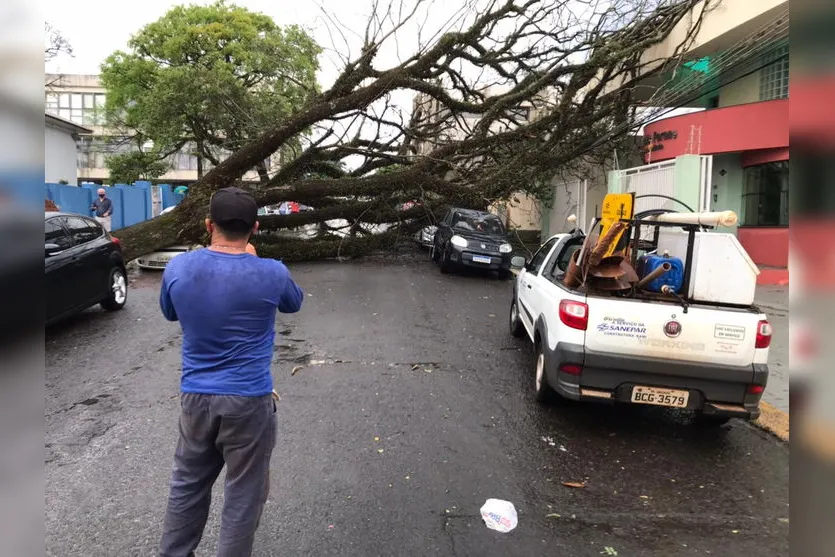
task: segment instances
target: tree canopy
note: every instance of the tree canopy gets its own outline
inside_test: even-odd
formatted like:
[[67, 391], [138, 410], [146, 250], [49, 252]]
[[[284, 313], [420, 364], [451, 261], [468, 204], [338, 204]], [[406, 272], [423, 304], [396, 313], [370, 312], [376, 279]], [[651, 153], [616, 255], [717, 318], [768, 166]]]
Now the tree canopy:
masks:
[[140, 180], [153, 180], [165, 174], [170, 165], [163, 161], [158, 160], [156, 155], [147, 153], [138, 150], [132, 152], [110, 155], [105, 162], [109, 171], [110, 181], [114, 184], [132, 184]]
[[[117, 51], [107, 58], [101, 69], [102, 84], [107, 89], [106, 110], [109, 126], [152, 146], [141, 159], [149, 162], [165, 158], [184, 148], [197, 155], [199, 177], [210, 166], [217, 166], [226, 156], [260, 135], [270, 126], [286, 120], [318, 92], [316, 77], [320, 48], [306, 32], [297, 26], [279, 26], [270, 17], [221, 1], [205, 6], [175, 6], [158, 20], [147, 25], [129, 40], [129, 52]], [[253, 165], [267, 180], [269, 154]], [[133, 156], [130, 163], [141, 162]]]
[[[435, 219], [435, 213], [449, 204], [485, 208], [520, 191], [539, 194], [558, 170], [612, 152], [630, 132], [645, 123], [631, 110], [633, 90], [644, 78], [676, 66], [716, 0], [612, 0], [604, 3], [581, 0], [490, 0], [467, 2], [438, 29], [420, 23], [435, 6], [430, 0], [396, 0], [384, 5], [374, 1], [365, 30], [350, 30], [363, 41], [360, 50], [352, 54], [334, 44], [332, 51], [343, 55], [342, 71], [327, 90], [310, 94], [283, 118], [265, 122], [258, 136], [243, 145], [191, 187], [188, 197], [171, 213], [120, 232], [129, 258], [172, 242], [204, 241], [202, 223], [212, 191], [233, 184], [250, 187], [239, 179], [266, 158], [294, 143], [300, 151], [253, 191], [261, 206], [292, 200], [317, 208], [302, 214], [262, 216], [258, 253], [287, 260], [359, 254], [389, 245]], [[419, 45], [412, 53], [402, 53], [394, 65], [381, 63], [381, 52], [399, 51], [398, 34], [417, 33]], [[319, 223], [315, 238], [293, 239], [274, 231]], [[661, 58], [652, 55], [652, 47], [667, 39], [675, 28], [682, 39]], [[393, 99], [405, 92], [414, 98], [408, 108]], [[403, 201], [422, 200], [422, 204], [401, 211]], [[332, 18], [334, 37], [345, 36]], [[337, 224], [350, 233], [333, 235]]]

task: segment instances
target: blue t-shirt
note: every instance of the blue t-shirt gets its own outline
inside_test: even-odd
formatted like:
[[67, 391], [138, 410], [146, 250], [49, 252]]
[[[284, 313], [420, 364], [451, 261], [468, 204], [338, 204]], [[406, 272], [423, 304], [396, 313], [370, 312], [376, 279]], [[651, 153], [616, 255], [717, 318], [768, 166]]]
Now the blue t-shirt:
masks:
[[163, 275], [160, 299], [161, 311], [169, 321], [180, 321], [183, 334], [181, 391], [187, 393], [251, 396], [263, 396], [271, 393], [273, 388], [270, 370], [274, 347], [276, 310], [287, 314], [300, 311], [304, 293], [294, 282], [284, 264], [274, 259], [264, 259], [248, 254], [229, 254], [203, 249], [178, 255], [168, 263]]
[[102, 199], [98, 198], [94, 200], [92, 205], [95, 211], [97, 217], [103, 217], [107, 214], [111, 212], [112, 206], [112, 201], [106, 197]]

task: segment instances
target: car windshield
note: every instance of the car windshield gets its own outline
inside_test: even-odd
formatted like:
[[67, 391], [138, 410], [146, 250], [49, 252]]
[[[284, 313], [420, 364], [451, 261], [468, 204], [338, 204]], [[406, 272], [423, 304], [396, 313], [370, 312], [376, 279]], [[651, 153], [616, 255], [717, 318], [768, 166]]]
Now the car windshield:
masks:
[[460, 230], [469, 231], [493, 235], [504, 235], [504, 230], [502, 224], [499, 218], [493, 215], [486, 214], [484, 215], [470, 215], [456, 214], [453, 220], [453, 227]]

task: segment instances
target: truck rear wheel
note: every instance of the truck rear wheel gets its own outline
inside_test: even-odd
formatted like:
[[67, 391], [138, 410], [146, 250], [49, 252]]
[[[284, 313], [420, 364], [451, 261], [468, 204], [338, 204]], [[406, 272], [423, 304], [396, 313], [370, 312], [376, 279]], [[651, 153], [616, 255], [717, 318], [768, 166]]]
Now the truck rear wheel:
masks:
[[514, 295], [514, 298], [511, 303], [509, 321], [511, 335], [517, 338], [523, 338], [525, 331], [519, 315], [518, 307], [518, 303]]
[[554, 400], [554, 392], [548, 382], [546, 370], [546, 358], [544, 346], [541, 341], [537, 341], [536, 346], [536, 358], [534, 384], [535, 390], [535, 398], [538, 402], [545, 403]]

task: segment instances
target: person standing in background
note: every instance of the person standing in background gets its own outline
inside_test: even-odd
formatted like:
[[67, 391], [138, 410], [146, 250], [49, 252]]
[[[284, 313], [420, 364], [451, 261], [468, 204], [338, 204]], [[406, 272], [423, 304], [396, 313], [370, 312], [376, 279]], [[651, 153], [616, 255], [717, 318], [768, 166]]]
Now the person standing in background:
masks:
[[269, 463], [276, 439], [276, 409], [271, 368], [274, 352], [276, 312], [295, 313], [301, 309], [303, 294], [282, 262], [258, 257], [248, 239], [258, 230], [257, 205], [253, 197], [241, 189], [231, 187], [218, 190], [212, 197], [206, 227], [211, 237], [210, 247], [178, 255], [167, 264], [162, 279], [160, 306], [165, 319], [180, 322], [183, 333], [179, 434], [160, 549], [160, 557], [193, 557], [202, 536], [209, 513], [213, 485], [225, 465], [227, 470], [217, 557], [250, 557], [254, 538], [269, 491]]
[[105, 189], [101, 188], [97, 190], [98, 198], [94, 200], [90, 209], [95, 211], [95, 218], [104, 228], [107, 232], [111, 232], [112, 201], [107, 197]]

